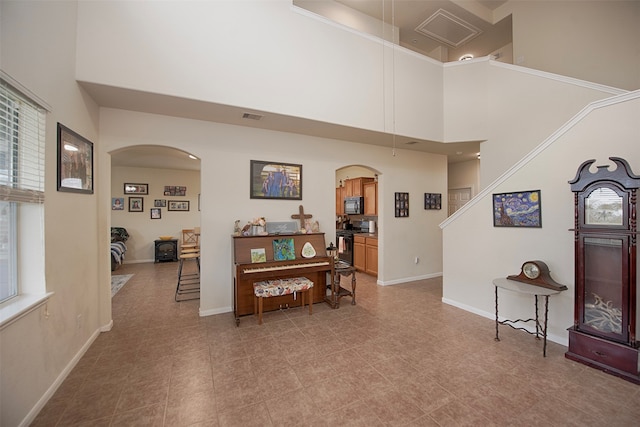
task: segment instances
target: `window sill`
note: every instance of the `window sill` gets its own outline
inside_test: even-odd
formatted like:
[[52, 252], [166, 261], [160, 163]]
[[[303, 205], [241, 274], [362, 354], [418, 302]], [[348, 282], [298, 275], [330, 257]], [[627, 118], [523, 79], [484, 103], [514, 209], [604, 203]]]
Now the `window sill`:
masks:
[[0, 309], [0, 330], [2, 330], [22, 317], [35, 310], [47, 302], [50, 296], [53, 295], [53, 292], [42, 294], [23, 294], [5, 303]]

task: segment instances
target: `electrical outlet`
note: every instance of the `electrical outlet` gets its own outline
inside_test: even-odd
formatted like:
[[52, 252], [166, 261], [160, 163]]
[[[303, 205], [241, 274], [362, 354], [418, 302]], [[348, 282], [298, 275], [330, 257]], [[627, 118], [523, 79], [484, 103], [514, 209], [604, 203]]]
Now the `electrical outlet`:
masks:
[[81, 329], [82, 323], [82, 316], [83, 315], [79, 314], [76, 319], [76, 325], [77, 329]]

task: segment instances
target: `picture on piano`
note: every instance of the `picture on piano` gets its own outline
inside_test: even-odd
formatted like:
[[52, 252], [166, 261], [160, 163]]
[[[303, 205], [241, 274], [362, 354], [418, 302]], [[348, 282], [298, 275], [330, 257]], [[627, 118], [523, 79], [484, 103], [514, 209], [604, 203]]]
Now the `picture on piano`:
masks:
[[251, 249], [251, 262], [254, 263], [266, 262], [266, 255], [265, 248], [257, 248], [255, 249]]
[[281, 239], [273, 239], [274, 261], [291, 260], [295, 260], [296, 258], [293, 238], [283, 238]]

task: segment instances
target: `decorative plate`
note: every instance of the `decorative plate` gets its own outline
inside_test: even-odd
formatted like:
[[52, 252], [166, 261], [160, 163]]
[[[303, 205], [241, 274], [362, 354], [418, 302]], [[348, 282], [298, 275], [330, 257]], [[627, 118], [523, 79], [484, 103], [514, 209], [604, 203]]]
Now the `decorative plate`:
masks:
[[301, 255], [305, 258], [311, 258], [315, 256], [316, 256], [316, 252], [314, 248], [310, 243], [311, 242], [306, 242], [303, 246]]

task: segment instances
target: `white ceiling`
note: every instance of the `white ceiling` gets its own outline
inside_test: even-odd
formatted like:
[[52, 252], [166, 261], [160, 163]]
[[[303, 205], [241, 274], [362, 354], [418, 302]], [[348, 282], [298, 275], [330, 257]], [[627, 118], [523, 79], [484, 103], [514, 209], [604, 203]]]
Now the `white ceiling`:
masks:
[[[336, 2], [369, 16], [392, 25], [399, 29], [399, 44], [404, 47], [426, 55], [440, 47], [447, 47], [453, 55], [466, 44], [474, 39], [469, 39], [463, 44], [455, 44], [456, 38], [462, 30], [461, 24], [466, 24], [477, 29], [480, 33], [470, 52], [477, 56], [485, 56], [509, 43], [511, 38], [511, 22], [494, 22], [493, 11], [508, 0], [477, 0], [453, 1], [431, 0], [335, 0]], [[436, 18], [429, 23], [428, 27], [442, 37], [455, 42], [450, 44], [440, 39], [429, 37], [417, 29], [431, 18]], [[437, 14], [441, 10], [449, 19], [439, 19]], [[294, 4], [299, 2], [304, 6], [305, 0], [294, 0]]]
[[[450, 163], [474, 159], [480, 150], [480, 142], [446, 143], [413, 139], [293, 117], [229, 106], [80, 82], [100, 106], [201, 120], [205, 120], [237, 125], [301, 134], [389, 147], [395, 145], [399, 148], [447, 155]], [[474, 50], [485, 49], [475, 56], [484, 56], [505, 45], [494, 47], [496, 43], [504, 43], [505, 37], [511, 38], [511, 22], [494, 25], [490, 23], [491, 11], [507, 1], [465, 1], [467, 5], [474, 3], [476, 15], [450, 1], [426, 0], [336, 0], [342, 4], [381, 20], [383, 16], [386, 21], [398, 27], [400, 32], [400, 45], [425, 55], [439, 46], [446, 46], [450, 51], [458, 49], [420, 33], [414, 30], [440, 10], [453, 19], [443, 19], [441, 14], [432, 21], [437, 25], [429, 27], [452, 39], [461, 33], [458, 20], [482, 32], [473, 39]], [[112, 153], [111, 166], [127, 166], [192, 170], [200, 170], [200, 160], [192, 161], [183, 151], [157, 146], [145, 146], [120, 150]], [[242, 117], [247, 113], [263, 116], [259, 121]], [[489, 45], [480, 48], [483, 38], [490, 40]]]

